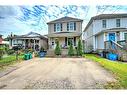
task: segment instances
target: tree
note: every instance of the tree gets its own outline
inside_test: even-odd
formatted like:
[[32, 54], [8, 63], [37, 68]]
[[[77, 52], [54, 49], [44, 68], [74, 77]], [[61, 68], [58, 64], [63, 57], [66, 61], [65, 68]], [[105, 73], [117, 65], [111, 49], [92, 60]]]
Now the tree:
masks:
[[78, 56], [82, 56], [83, 52], [83, 47], [80, 39], [79, 38], [77, 50], [77, 54]]
[[68, 53], [69, 56], [74, 56], [74, 51], [72, 43], [70, 43]]
[[57, 55], [61, 55], [61, 50], [59, 45], [59, 41], [56, 41], [55, 54]]

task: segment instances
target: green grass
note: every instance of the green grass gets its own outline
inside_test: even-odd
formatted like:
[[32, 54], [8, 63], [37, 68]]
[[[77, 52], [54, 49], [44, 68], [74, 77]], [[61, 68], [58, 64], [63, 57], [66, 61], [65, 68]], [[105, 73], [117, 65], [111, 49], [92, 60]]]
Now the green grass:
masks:
[[101, 66], [102, 66], [108, 70], [112, 72], [113, 72], [113, 74], [117, 77], [115, 78], [119, 81], [116, 83], [110, 83], [106, 86], [104, 87], [109, 88], [127, 88], [127, 63], [123, 62], [115, 61], [111, 61], [107, 59], [103, 58], [100, 57], [100, 56], [92, 54], [85, 54], [84, 57], [85, 57], [92, 60], [101, 64]]
[[16, 56], [14, 55], [8, 55], [10, 56], [0, 59], [0, 68], [3, 68], [3, 66], [7, 66], [14, 63], [15, 62], [19, 61], [23, 59], [23, 55], [20, 55], [18, 58], [18, 60], [16, 60]]

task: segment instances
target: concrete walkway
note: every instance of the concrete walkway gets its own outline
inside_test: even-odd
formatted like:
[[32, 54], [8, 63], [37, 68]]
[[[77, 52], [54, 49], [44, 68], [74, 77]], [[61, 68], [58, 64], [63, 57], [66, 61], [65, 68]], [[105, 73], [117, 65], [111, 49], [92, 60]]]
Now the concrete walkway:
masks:
[[37, 58], [30, 60], [21, 62], [21, 63], [14, 65], [14, 69], [8, 73], [6, 74], [7, 71], [1, 72], [0, 73], [0, 74], [4, 74], [0, 77], [0, 88], [3, 89], [92, 89], [103, 88], [104, 84], [108, 83], [106, 82], [110, 82], [117, 81], [113, 78], [112, 74], [107, 71], [102, 67], [98, 64], [87, 59], [83, 58]]

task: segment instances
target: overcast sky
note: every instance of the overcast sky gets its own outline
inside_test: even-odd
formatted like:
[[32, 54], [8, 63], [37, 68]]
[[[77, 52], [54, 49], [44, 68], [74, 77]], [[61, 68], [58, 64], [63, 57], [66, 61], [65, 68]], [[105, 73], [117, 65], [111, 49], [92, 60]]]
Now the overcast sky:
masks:
[[13, 34], [20, 35], [25, 34], [31, 31], [39, 33], [43, 35], [47, 34], [48, 32], [47, 25], [46, 23], [52, 20], [66, 16], [73, 17], [85, 20], [83, 22], [83, 29], [84, 29], [86, 25], [92, 16], [93, 16], [104, 13], [123, 13], [127, 13], [127, 6], [121, 6], [123, 5], [116, 6], [110, 5], [92, 6], [83, 6], [71, 5], [61, 6], [55, 5], [51, 5], [43, 6], [45, 5], [29, 6], [2, 6], [1, 4], [0, 9], [0, 34], [2, 34], [5, 38], [8, 34], [9, 36], [12, 31]]

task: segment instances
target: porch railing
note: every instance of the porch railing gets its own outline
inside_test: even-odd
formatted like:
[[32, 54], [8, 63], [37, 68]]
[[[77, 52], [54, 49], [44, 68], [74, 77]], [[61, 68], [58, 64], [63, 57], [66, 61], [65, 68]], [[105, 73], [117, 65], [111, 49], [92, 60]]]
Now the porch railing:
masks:
[[127, 50], [127, 41], [125, 40], [120, 40], [122, 41], [117, 41], [117, 43], [123, 46], [123, 49]]
[[118, 50], [125, 50], [122, 45], [114, 41], [105, 41], [104, 45], [105, 43], [105, 49], [108, 50], [113, 50], [111, 51]]

